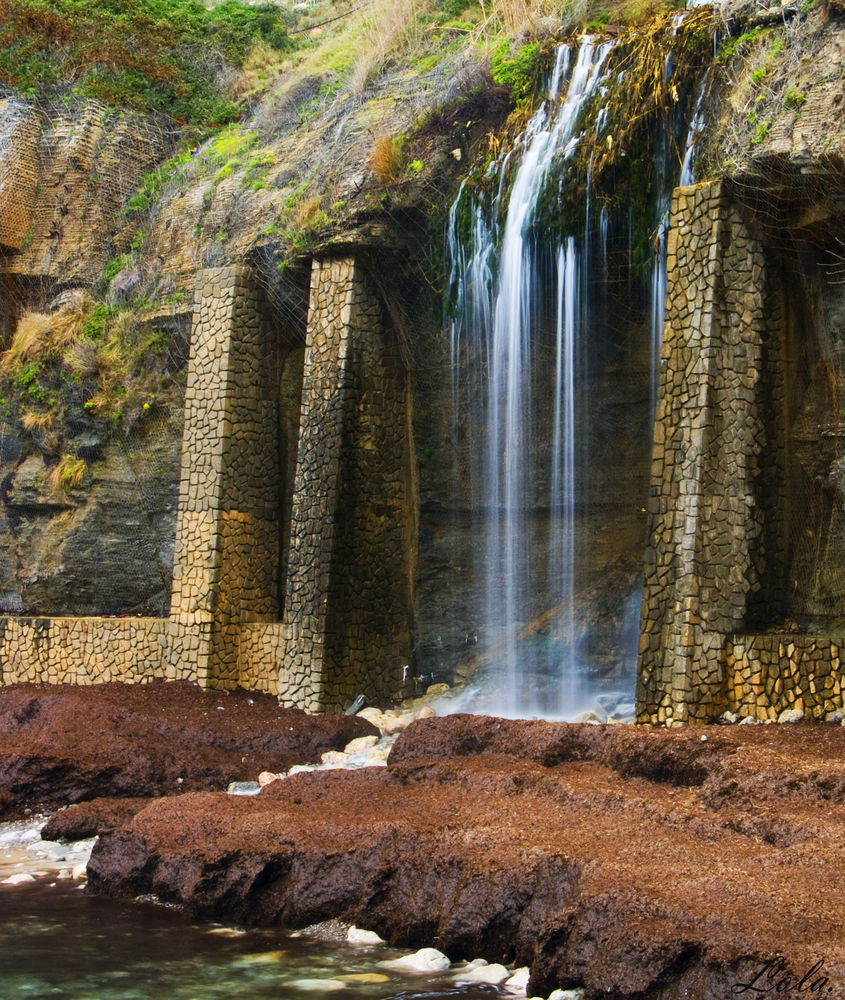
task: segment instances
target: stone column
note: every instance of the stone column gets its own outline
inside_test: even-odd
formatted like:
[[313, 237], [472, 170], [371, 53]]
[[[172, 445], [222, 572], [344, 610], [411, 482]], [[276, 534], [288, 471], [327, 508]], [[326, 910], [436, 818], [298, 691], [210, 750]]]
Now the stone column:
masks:
[[743, 625], [750, 596], [760, 588], [762, 515], [757, 505], [759, 457], [766, 440], [759, 401], [762, 346], [765, 333], [762, 254], [721, 183], [678, 189], [674, 194], [668, 248], [668, 288], [652, 466], [650, 542], [647, 552], [637, 695], [638, 721], [672, 724], [712, 719], [725, 708], [724, 636]]
[[262, 316], [263, 299], [245, 267], [224, 267], [204, 270], [198, 277], [187, 379], [179, 506], [170, 619], [170, 676], [198, 681], [202, 686], [232, 688], [238, 681], [237, 649], [239, 624], [277, 619], [278, 525], [279, 478], [274, 354]]
[[408, 468], [409, 426], [404, 373], [382, 323], [382, 308], [361, 265], [352, 258], [313, 262], [300, 428], [291, 517], [292, 526], [284, 612], [287, 669], [280, 674], [280, 700], [314, 711], [339, 709], [361, 692], [372, 698], [397, 693], [410, 648], [410, 587], [412, 556], [411, 497]]

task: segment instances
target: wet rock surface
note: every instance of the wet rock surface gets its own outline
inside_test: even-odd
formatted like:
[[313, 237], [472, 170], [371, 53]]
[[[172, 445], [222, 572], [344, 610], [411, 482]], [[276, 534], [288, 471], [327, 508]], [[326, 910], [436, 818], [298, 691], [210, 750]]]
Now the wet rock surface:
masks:
[[206, 692], [184, 682], [156, 682], [146, 685], [107, 684], [87, 686], [23, 684], [0, 688], [0, 819], [11, 819], [27, 811], [42, 812], [100, 797], [154, 797], [194, 790], [225, 789], [231, 781], [253, 779], [263, 770], [281, 771], [295, 764], [317, 762], [325, 751], [343, 749], [352, 739], [378, 732], [363, 719], [340, 716], [310, 716], [299, 710], [280, 708], [273, 696], [243, 692]]
[[387, 768], [300, 773], [269, 784], [253, 799], [196, 792], [153, 802], [122, 827], [99, 838], [88, 869], [94, 891], [130, 896], [149, 894], [186, 905], [198, 915], [229, 921], [299, 927], [335, 917], [375, 931], [392, 944], [415, 947], [435, 945], [453, 960], [476, 958], [531, 967], [528, 996], [584, 986], [586, 997], [725, 999], [737, 984], [793, 996], [807, 991], [845, 997], [845, 729], [817, 724], [676, 730], [499, 720], [481, 717], [454, 716], [416, 721], [398, 738]]

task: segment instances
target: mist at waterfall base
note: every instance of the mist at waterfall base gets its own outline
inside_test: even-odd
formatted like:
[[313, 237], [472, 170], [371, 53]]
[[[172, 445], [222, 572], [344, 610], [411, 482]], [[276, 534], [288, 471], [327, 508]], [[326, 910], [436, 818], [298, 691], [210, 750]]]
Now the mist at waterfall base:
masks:
[[[511, 148], [491, 162], [483, 178], [466, 181], [451, 209], [448, 232], [453, 443], [464, 471], [465, 505], [471, 512], [474, 590], [467, 639], [477, 666], [472, 683], [450, 707], [511, 717], [568, 718], [598, 705], [611, 714], [617, 704], [631, 705], [635, 684], [650, 455], [666, 284], [666, 238], [671, 192], [676, 183], [691, 183], [694, 146], [702, 127], [703, 81], [677, 95], [677, 108], [655, 128], [645, 190], [622, 203], [593, 184], [594, 150], [613, 143], [611, 94], [627, 84], [619, 45], [585, 36], [577, 47], [558, 46], [545, 99]], [[675, 71], [670, 39], [664, 70], [668, 82]]]

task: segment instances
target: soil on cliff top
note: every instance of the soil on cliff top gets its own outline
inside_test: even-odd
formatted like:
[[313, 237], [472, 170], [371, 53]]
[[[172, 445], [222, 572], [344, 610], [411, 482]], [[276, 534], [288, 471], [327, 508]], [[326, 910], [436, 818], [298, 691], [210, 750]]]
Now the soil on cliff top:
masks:
[[203, 691], [185, 682], [155, 682], [147, 685], [103, 684], [89, 686], [23, 684], [0, 687], [0, 819], [11, 819], [29, 812], [51, 811], [64, 805], [106, 796], [122, 798], [166, 796], [192, 790], [224, 790], [232, 780], [254, 780], [261, 770], [281, 771], [297, 763], [319, 762], [322, 752], [340, 749], [357, 736], [377, 734], [377, 730], [361, 718], [308, 715], [301, 710], [280, 708], [275, 697], [259, 693]]

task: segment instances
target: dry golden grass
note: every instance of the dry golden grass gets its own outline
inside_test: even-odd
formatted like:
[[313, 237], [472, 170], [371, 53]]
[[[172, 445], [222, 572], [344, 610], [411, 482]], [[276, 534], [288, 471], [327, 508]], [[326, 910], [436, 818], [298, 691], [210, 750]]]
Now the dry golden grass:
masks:
[[21, 416], [21, 423], [24, 429], [28, 432], [43, 432], [50, 429], [53, 424], [53, 415], [51, 412], [43, 413], [38, 413], [34, 411], [26, 411]]
[[376, 137], [369, 159], [369, 164], [377, 179], [384, 185], [396, 184], [404, 174], [405, 157], [404, 152], [404, 142], [399, 138], [395, 138], [388, 135], [381, 135]]
[[368, 11], [364, 19], [358, 55], [347, 78], [347, 86], [352, 95], [359, 96], [367, 89], [391, 60], [418, 50], [422, 42], [422, 31], [418, 18], [426, 0], [377, 0]]
[[301, 201], [297, 206], [295, 214], [295, 222], [298, 229], [305, 230], [311, 228], [316, 221], [320, 213], [321, 205], [321, 201], [320, 197], [316, 196]]
[[20, 317], [9, 350], [4, 353], [0, 362], [0, 368], [7, 371], [29, 362], [43, 359], [51, 354], [59, 356], [64, 353], [78, 341], [91, 305], [91, 300], [83, 294], [78, 294], [53, 313], [26, 312]]
[[9, 350], [4, 353], [0, 365], [5, 371], [22, 364], [40, 357], [49, 341], [50, 327], [50, 316], [45, 314], [29, 312], [23, 314], [19, 320]]
[[88, 466], [84, 459], [65, 454], [51, 471], [49, 478], [50, 485], [56, 490], [60, 489], [68, 491], [81, 485], [88, 470]]

